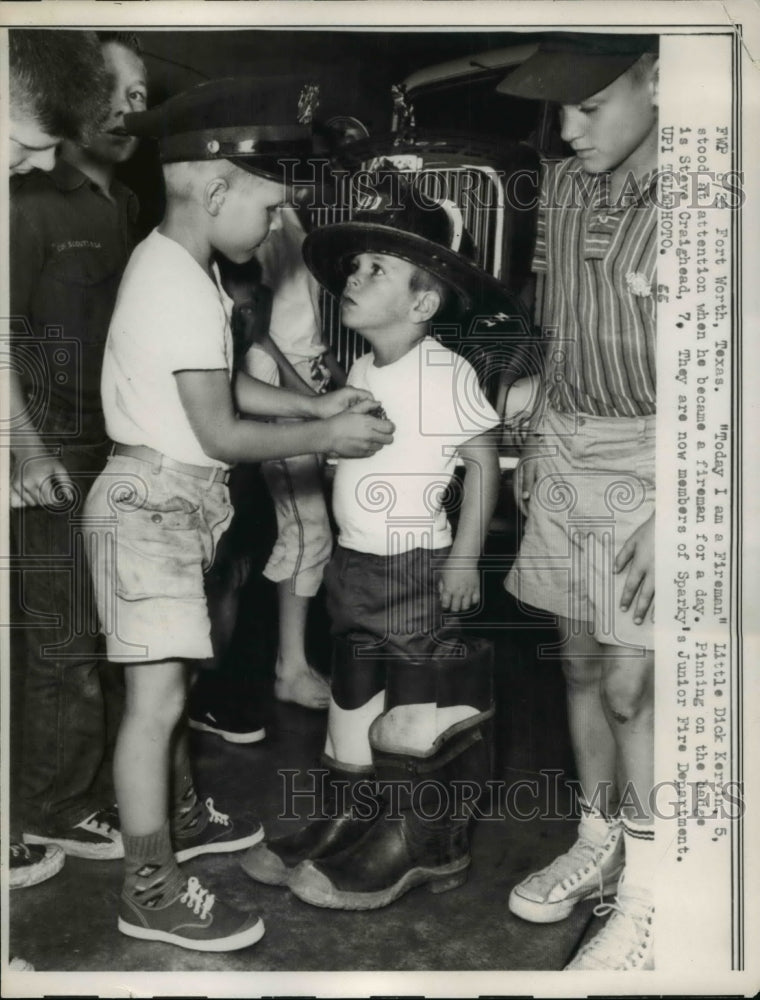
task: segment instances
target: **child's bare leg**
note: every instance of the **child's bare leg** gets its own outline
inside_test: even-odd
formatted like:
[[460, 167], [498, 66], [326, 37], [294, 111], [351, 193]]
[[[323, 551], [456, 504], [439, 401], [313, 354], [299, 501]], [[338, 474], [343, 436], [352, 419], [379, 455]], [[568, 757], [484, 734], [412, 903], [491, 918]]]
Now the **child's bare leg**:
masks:
[[621, 821], [612, 817], [617, 807], [617, 784], [618, 756], [615, 741], [603, 703], [602, 686], [612, 647], [604, 647], [588, 633], [578, 634], [570, 620], [560, 618], [559, 625], [563, 639], [563, 670], [566, 682], [568, 717], [571, 741], [582, 791], [580, 820], [576, 840], [568, 851], [554, 859], [549, 865], [525, 878], [512, 889], [508, 905], [512, 912], [526, 920], [543, 923], [559, 921], [568, 916], [579, 901], [598, 895], [601, 887], [604, 895], [615, 891], [623, 864]]
[[174, 744], [174, 733], [183, 716], [186, 690], [186, 665], [178, 660], [126, 667], [126, 707], [116, 746], [114, 773], [125, 851], [125, 878], [120, 902], [118, 928], [129, 937], [169, 942], [193, 949], [221, 951], [244, 947], [257, 941], [264, 932], [263, 922], [254, 914], [239, 913], [208, 892], [196, 876], [185, 877], [176, 860], [169, 824], [170, 773], [176, 765], [189, 776], [185, 741]]
[[653, 678], [654, 658], [651, 650], [643, 657], [635, 657], [615, 647], [607, 646], [607, 657], [603, 662], [603, 672], [601, 688], [601, 700], [610, 730], [617, 749], [618, 770], [623, 798], [622, 813], [638, 823], [653, 823], [649, 801], [654, 779], [653, 755], [654, 749], [653, 717], [654, 711]]
[[146, 836], [159, 830], [168, 818], [172, 736], [183, 711], [185, 700], [185, 665], [179, 661], [166, 661], [159, 663], [129, 665], [125, 670], [125, 709], [117, 740], [114, 759], [114, 781], [123, 832], [132, 836]]
[[653, 965], [651, 943], [654, 908], [653, 891], [660, 856], [654, 835], [654, 825], [649, 800], [653, 779], [653, 654], [648, 651], [644, 657], [630, 656], [631, 651], [610, 646], [604, 666], [601, 691], [603, 704], [618, 751], [625, 864], [624, 874], [620, 881], [613, 915], [600, 931], [581, 949], [567, 968], [573, 970], [598, 970], [636, 968], [651, 969]]
[[292, 589], [292, 580], [278, 582], [279, 630], [279, 645], [276, 666], [275, 696], [280, 700], [294, 702], [308, 708], [323, 709], [329, 705], [329, 683], [308, 664], [305, 647], [306, 625], [310, 598], [295, 594]]
[[563, 649], [563, 672], [565, 676], [570, 737], [578, 774], [585, 799], [591, 803], [598, 794], [597, 803], [606, 811], [613, 812], [616, 805], [617, 763], [615, 742], [603, 703], [601, 691], [606, 649], [588, 634], [575, 635], [570, 620], [559, 618], [559, 627], [564, 638]]

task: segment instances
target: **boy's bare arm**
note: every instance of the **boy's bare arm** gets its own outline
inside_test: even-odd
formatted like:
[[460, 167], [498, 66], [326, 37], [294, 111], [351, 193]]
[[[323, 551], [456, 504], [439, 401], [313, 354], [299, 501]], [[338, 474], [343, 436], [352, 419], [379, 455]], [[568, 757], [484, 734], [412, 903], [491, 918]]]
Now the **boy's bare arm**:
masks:
[[339, 388], [345, 385], [347, 377], [346, 373], [339, 363], [332, 349], [328, 348], [323, 356], [323, 361], [325, 366], [331, 377], [333, 384]]
[[[245, 375], [237, 376], [244, 381], [244, 398], [257, 408], [257, 414], [322, 418], [286, 425], [237, 420], [227, 372], [221, 369], [210, 371], [184, 371], [175, 373], [180, 398], [192, 428], [205, 453], [211, 458], [225, 463], [254, 462], [303, 454], [325, 452], [346, 457], [362, 457], [373, 454], [392, 440], [393, 424], [370, 416], [362, 410], [377, 404], [366, 393], [353, 389], [312, 397], [266, 385]], [[351, 400], [359, 400], [352, 410], [344, 411]]]
[[649, 612], [654, 613], [655, 575], [654, 543], [655, 513], [639, 526], [625, 542], [617, 556], [615, 563], [615, 572], [620, 573], [628, 566], [628, 570], [621, 598], [621, 610], [626, 611], [634, 604], [633, 616], [635, 624], [641, 624]]
[[256, 340], [256, 346], [261, 350], [267, 353], [277, 365], [280, 375], [281, 385], [286, 388], [309, 395], [317, 395], [316, 390], [299, 375], [297, 371], [268, 333]]
[[498, 497], [500, 478], [497, 450], [493, 431], [474, 437], [458, 450], [465, 464], [464, 490], [457, 531], [450, 555], [439, 579], [439, 591], [443, 608], [455, 612], [463, 611], [477, 605], [480, 600], [480, 577], [478, 563]]
[[268, 384], [241, 371], [235, 378], [235, 399], [241, 412], [251, 416], [274, 417], [295, 417], [303, 419], [324, 419], [335, 415], [351, 407], [358, 413], [366, 413], [378, 404], [368, 391], [349, 386], [330, 394], [305, 393]]

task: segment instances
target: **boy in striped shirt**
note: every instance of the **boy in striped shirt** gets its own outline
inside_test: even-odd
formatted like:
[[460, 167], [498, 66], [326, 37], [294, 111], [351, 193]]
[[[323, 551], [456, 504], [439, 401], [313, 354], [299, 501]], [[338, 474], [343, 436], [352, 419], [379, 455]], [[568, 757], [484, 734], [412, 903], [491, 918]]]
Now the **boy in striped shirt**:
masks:
[[653, 783], [653, 641], [655, 465], [655, 324], [656, 206], [653, 194], [657, 160], [657, 36], [558, 33], [546, 37], [534, 54], [498, 87], [501, 92], [559, 102], [562, 137], [574, 150], [570, 159], [545, 165], [533, 270], [537, 273], [537, 317], [547, 342], [543, 405], [516, 476], [516, 498], [528, 521], [519, 554], [505, 585], [520, 601], [555, 613], [560, 628], [571, 738], [582, 792], [578, 838], [568, 851], [512, 888], [509, 910], [528, 921], [548, 923], [564, 919], [581, 899], [618, 892], [615, 901], [595, 910], [613, 915], [575, 957], [567, 969], [652, 969], [651, 931], [656, 854], [649, 796]]

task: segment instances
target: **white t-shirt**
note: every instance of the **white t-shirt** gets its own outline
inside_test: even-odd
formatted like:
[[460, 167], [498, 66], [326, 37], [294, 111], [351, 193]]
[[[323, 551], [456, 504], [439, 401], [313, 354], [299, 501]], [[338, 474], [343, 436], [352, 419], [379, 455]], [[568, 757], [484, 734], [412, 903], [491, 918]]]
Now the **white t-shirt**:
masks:
[[154, 230], [133, 252], [121, 282], [105, 348], [101, 388], [107, 431], [113, 441], [124, 444], [149, 446], [178, 461], [207, 466], [225, 465], [205, 454], [187, 418], [179, 393], [174, 373], [183, 370], [232, 370], [232, 342], [230, 326], [231, 299], [223, 291], [214, 265], [215, 283], [182, 245]]
[[262, 268], [262, 282], [272, 290], [272, 306], [269, 333], [275, 344], [292, 364], [319, 356], [325, 351], [322, 335], [319, 302], [319, 287], [303, 261], [302, 250], [305, 234], [295, 210], [292, 206], [282, 206], [279, 210], [279, 224], [256, 250], [255, 255]]
[[452, 544], [452, 532], [441, 500], [454, 472], [457, 447], [498, 425], [500, 420], [482, 392], [475, 371], [467, 361], [428, 336], [396, 362], [376, 368], [372, 352], [362, 357], [350, 368], [348, 383], [371, 391], [395, 426], [394, 442], [368, 458], [338, 460], [333, 492], [334, 513], [340, 530], [339, 541], [343, 547], [386, 557], [418, 547], [434, 549]]

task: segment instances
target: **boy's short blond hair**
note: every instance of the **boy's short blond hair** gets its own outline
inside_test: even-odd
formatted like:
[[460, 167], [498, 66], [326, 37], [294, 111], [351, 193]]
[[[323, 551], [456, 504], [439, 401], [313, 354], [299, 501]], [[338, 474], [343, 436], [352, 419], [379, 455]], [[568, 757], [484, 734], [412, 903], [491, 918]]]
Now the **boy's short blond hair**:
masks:
[[185, 161], [166, 163], [162, 166], [167, 198], [176, 201], [192, 201], [197, 200], [208, 182], [215, 178], [224, 179], [231, 186], [241, 183], [248, 177], [252, 183], [261, 183], [262, 179], [228, 160], [222, 159], [203, 161]]
[[432, 291], [438, 295], [440, 302], [436, 315], [442, 312], [450, 300], [452, 293], [450, 286], [442, 279], [423, 268], [417, 265], [413, 265], [413, 271], [410, 277], [409, 285], [411, 292]]
[[32, 29], [13, 28], [9, 32], [10, 117], [16, 121], [33, 120], [48, 136], [80, 142], [88, 141], [99, 131], [108, 115], [110, 99], [110, 87], [98, 38], [93, 31]]

